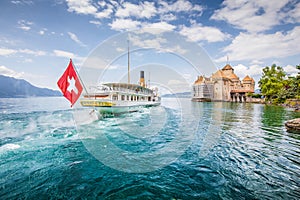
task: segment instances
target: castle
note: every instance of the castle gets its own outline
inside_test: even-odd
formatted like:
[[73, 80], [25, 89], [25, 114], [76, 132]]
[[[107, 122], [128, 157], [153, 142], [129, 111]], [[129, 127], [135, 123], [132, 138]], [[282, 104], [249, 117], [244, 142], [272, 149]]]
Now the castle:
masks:
[[246, 93], [254, 93], [255, 82], [253, 78], [246, 76], [240, 81], [239, 77], [234, 73], [234, 69], [228, 64], [226, 66], [214, 73], [209, 77], [202, 76], [198, 76], [196, 81], [194, 82], [192, 92], [192, 101], [222, 101], [241, 102], [245, 102], [249, 101]]

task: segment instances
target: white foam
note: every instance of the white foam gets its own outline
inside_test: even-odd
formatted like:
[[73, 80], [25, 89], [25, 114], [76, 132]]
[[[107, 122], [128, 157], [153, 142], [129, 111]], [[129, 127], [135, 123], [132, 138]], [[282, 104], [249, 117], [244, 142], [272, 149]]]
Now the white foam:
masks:
[[70, 162], [69, 166], [75, 165], [83, 162], [84, 161], [75, 161], [71, 163]]
[[82, 125], [89, 124], [100, 119], [100, 113], [99, 115], [98, 111], [94, 110], [78, 110], [73, 114], [75, 115], [73, 115], [77, 126], [78, 125]]
[[18, 149], [21, 147], [20, 145], [11, 143], [7, 143], [9, 144], [6, 144], [0, 147], [0, 152], [7, 150], [11, 150]]

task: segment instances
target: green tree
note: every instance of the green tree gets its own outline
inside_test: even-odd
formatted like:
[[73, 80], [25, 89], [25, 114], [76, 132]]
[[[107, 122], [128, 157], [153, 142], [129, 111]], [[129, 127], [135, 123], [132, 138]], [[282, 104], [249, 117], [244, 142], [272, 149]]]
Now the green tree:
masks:
[[[296, 98], [300, 98], [300, 72], [298, 72], [297, 76], [294, 76], [288, 77], [287, 82], [286, 80], [285, 91], [282, 93], [286, 95], [286, 99]], [[297, 69], [300, 70], [300, 65], [296, 66]]]
[[299, 71], [298, 72], [298, 76], [297, 74], [295, 82], [296, 92], [296, 96], [299, 100], [300, 98], [300, 65], [296, 66], [296, 67]]
[[282, 67], [281, 67], [274, 64], [270, 67], [268, 67], [268, 66], [263, 69], [263, 73], [262, 77], [258, 82], [261, 89], [261, 93], [265, 96], [266, 100], [277, 103], [281, 93], [283, 92], [285, 84], [287, 84], [285, 79], [286, 75]]
[[290, 99], [295, 97], [296, 96], [296, 92], [297, 88], [295, 86], [295, 77], [288, 77], [288, 79], [284, 80], [283, 81], [283, 89], [282, 87], [278, 94], [278, 101], [280, 102], [284, 102], [286, 99]]

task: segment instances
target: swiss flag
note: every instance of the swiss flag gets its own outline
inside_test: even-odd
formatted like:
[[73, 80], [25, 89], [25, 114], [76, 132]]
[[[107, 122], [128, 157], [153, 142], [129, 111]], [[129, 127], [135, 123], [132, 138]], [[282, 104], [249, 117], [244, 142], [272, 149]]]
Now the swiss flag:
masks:
[[63, 74], [58, 81], [57, 84], [60, 89], [65, 97], [71, 102], [71, 107], [73, 106], [80, 96], [82, 92], [83, 88], [81, 84], [78, 76], [75, 70], [71, 58], [69, 64], [69, 65]]

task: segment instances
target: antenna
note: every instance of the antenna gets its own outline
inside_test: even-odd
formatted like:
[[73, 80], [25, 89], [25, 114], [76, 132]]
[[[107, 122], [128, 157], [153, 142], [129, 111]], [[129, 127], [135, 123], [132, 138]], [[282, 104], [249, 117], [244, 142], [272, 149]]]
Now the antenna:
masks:
[[130, 84], [130, 61], [129, 48], [129, 39], [127, 40], [128, 44], [128, 84]]
[[149, 75], [148, 84], [148, 88], [150, 88], [150, 72], [149, 70]]
[[227, 54], [227, 63], [225, 64], [229, 64], [229, 56]]

